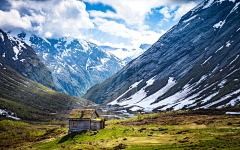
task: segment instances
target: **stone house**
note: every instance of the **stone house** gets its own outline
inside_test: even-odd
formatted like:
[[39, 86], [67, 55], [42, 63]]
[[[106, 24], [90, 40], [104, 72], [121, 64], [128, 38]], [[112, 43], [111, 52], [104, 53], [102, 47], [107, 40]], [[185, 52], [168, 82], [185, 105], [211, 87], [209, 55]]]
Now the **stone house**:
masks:
[[73, 109], [69, 115], [68, 119], [69, 121], [69, 129], [68, 133], [77, 132], [85, 130], [86, 131], [93, 130], [97, 130], [105, 128], [105, 119], [99, 116], [95, 109]]

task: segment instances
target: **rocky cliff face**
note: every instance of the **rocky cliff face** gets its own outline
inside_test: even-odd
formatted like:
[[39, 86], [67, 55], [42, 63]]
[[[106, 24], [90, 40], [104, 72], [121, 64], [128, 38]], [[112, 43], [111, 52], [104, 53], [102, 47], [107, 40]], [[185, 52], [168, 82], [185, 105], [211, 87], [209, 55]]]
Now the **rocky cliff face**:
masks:
[[123, 61], [111, 54], [112, 53], [107, 52], [95, 44], [87, 41], [73, 38], [69, 37], [65, 37], [58, 39], [46, 39], [32, 34], [29, 32], [20, 30], [18, 31], [12, 31], [9, 35], [14, 35], [20, 39], [24, 40], [27, 43], [34, 49], [40, 59], [45, 63], [47, 67], [51, 70], [54, 82], [60, 92], [74, 96], [82, 96], [86, 92], [88, 88], [95, 84], [100, 83], [121, 69], [125, 65]]
[[97, 103], [116, 104], [124, 106], [134, 110], [142, 109], [146, 111], [172, 109], [186, 109], [212, 107], [220, 107], [230, 104], [234, 105], [239, 103], [240, 87], [239, 81], [240, 61], [239, 57], [240, 53], [240, 18], [239, 14], [240, 8], [240, 4], [239, 0], [205, 0], [195, 8], [183, 16], [177, 25], [174, 26], [144, 53], [136, 59], [132, 61], [117, 73], [100, 84], [91, 87], [83, 97]]
[[18, 39], [8, 35], [0, 29], [0, 61], [13, 69], [19, 73], [23, 76], [39, 83], [52, 89], [57, 91], [57, 89], [53, 81], [53, 79], [51, 75], [51, 71], [44, 65], [31, 47], [22, 41]]

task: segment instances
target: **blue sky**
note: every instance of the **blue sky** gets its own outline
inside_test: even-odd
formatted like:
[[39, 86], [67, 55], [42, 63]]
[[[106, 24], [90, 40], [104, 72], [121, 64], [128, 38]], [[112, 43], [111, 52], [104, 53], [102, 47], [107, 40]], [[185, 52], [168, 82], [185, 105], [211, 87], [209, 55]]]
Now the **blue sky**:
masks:
[[18, 0], [0, 0], [0, 28], [4, 30], [4, 31], [11, 30], [18, 28], [25, 29], [47, 38], [58, 38], [64, 36], [69, 36], [84, 39], [95, 43], [98, 45], [106, 45], [121, 48], [138, 48], [142, 43], [152, 44], [158, 40], [160, 36], [170, 29], [173, 25], [177, 24], [181, 16], [193, 8], [203, 0], [80, 0], [26, 0], [22, 1]]

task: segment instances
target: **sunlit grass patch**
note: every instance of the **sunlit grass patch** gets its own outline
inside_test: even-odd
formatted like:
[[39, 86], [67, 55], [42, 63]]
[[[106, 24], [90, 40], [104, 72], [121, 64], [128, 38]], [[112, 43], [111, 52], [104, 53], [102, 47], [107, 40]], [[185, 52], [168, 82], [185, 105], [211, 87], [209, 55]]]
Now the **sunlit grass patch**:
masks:
[[[155, 114], [143, 115], [140, 121], [137, 117], [129, 119], [121, 120], [114, 119], [108, 122], [106, 128], [95, 131], [86, 131], [78, 132], [63, 136], [52, 141], [47, 141], [44, 143], [40, 143], [30, 146], [24, 148], [26, 149], [42, 150], [63, 149], [114, 149], [114, 147], [125, 146], [126, 149], [135, 149], [139, 150], [144, 149], [182, 149], [180, 150], [189, 149], [240, 149], [239, 141], [240, 133], [239, 135], [240, 129], [240, 117], [238, 116], [214, 115], [216, 116], [206, 115], [184, 116], [185, 115], [175, 116], [172, 111], [171, 114], [166, 113], [162, 114], [157, 113]], [[55, 129], [52, 133], [58, 132], [59, 129]], [[55, 126], [44, 126], [48, 128], [52, 128]], [[64, 128], [60, 130], [67, 131], [68, 128]], [[93, 135], [92, 132], [98, 132]], [[163, 129], [165, 130], [158, 130]]]

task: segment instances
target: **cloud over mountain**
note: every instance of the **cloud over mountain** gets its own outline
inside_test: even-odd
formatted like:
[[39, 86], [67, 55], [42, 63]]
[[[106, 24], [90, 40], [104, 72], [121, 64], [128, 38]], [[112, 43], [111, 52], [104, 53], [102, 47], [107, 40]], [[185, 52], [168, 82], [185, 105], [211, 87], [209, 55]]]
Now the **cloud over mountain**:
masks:
[[[167, 30], [179, 20], [181, 16], [198, 4], [199, 0], [194, 1], [188, 0], [151, 0], [147, 1], [143, 0], [84, 0], [80, 1], [76, 0], [27, 0], [23, 1], [15, 0], [2, 0], [0, 7], [0, 28], [7, 31], [17, 28], [28, 30], [42, 37], [51, 38], [60, 38], [66, 36], [83, 39], [91, 41], [95, 41], [101, 45], [107, 45], [109, 46], [122, 44], [124, 48], [138, 48], [143, 43], [152, 44], [158, 40], [160, 36], [164, 34]], [[157, 29], [155, 23], [159, 25]]]

